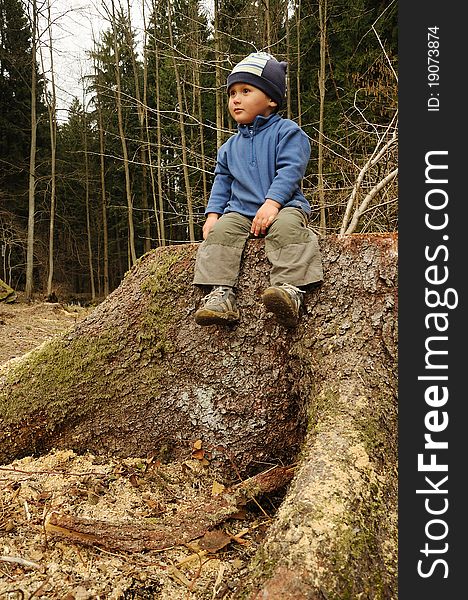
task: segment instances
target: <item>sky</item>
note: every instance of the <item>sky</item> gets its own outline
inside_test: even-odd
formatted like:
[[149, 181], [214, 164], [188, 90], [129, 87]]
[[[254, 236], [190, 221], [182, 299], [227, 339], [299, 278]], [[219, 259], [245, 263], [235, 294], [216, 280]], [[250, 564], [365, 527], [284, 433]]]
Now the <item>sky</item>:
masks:
[[[54, 66], [59, 122], [67, 119], [67, 109], [75, 96], [83, 103], [83, 89], [82, 76], [91, 73], [92, 65], [86, 53], [93, 48], [93, 38], [98, 40], [101, 32], [109, 27], [109, 23], [106, 18], [102, 0], [51, 0], [51, 12], [53, 24], [52, 32], [53, 38]], [[132, 19], [137, 28], [141, 20], [141, 2], [131, 1]], [[49, 69], [50, 64], [48, 47], [43, 47], [45, 71]], [[48, 34], [45, 30], [45, 25], [42, 23], [43, 39], [44, 44], [48, 43]]]
[[[109, 21], [106, 17], [106, 6], [111, 6], [111, 0], [51, 0], [52, 29], [54, 56], [54, 67], [57, 99], [58, 117], [59, 122], [67, 120], [67, 110], [75, 96], [83, 103], [83, 76], [92, 73], [92, 64], [86, 53], [93, 49], [93, 40], [98, 40], [100, 33], [110, 27]], [[151, 0], [130, 0], [130, 7], [132, 24], [137, 37], [137, 41], [143, 41], [143, 12], [142, 5], [145, 1], [145, 13], [147, 20], [150, 15]], [[48, 45], [48, 34], [46, 24], [42, 23], [42, 29], [44, 65], [46, 72], [50, 64]], [[208, 11], [213, 11], [213, 0], [203, 0]], [[116, 0], [116, 6], [119, 2], [126, 8], [128, 0]]]

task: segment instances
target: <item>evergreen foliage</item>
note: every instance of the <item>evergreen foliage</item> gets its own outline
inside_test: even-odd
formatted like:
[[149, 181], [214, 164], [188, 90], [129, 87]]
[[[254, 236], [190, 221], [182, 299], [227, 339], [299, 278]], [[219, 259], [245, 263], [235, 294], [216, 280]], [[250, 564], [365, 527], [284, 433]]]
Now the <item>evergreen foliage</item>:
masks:
[[[23, 3], [19, 0], [0, 0], [0, 247], [4, 256], [2, 277], [13, 286], [20, 286], [24, 284], [24, 269], [27, 228], [29, 159], [31, 132], [31, 82], [32, 70], [31, 29], [30, 22]], [[37, 133], [40, 150], [38, 171], [39, 175], [38, 196], [43, 190], [44, 181], [40, 178], [47, 172], [47, 161], [50, 152], [47, 125], [42, 119], [47, 110], [41, 99], [43, 91], [43, 80], [39, 72], [38, 65], [35, 65], [38, 83], [37, 87], [36, 102], [39, 124]]]

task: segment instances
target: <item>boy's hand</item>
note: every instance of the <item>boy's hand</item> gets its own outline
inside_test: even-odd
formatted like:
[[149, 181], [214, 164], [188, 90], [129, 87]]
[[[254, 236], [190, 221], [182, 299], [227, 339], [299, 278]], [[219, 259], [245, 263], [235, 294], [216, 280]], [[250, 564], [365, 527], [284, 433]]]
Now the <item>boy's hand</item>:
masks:
[[203, 235], [203, 236], [204, 241], [207, 237], [209, 233], [219, 218], [220, 215], [216, 213], [209, 213], [204, 224], [202, 229]]
[[260, 234], [264, 235], [279, 212], [281, 205], [277, 202], [270, 199], [266, 199], [263, 205], [258, 210], [253, 220], [250, 232], [257, 237]]

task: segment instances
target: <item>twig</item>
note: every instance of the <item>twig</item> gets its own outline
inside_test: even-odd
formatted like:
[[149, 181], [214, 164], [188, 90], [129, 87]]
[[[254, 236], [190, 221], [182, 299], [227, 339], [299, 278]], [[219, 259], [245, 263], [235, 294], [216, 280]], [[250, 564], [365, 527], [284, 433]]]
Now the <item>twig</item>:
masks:
[[13, 468], [5, 467], [0, 467], [0, 471], [5, 471], [24, 474], [31, 475], [57, 475], [66, 477], [71, 476], [79, 477], [86, 476], [106, 477], [108, 474], [93, 472], [76, 473], [72, 472], [65, 472], [49, 470], [34, 471], [30, 471]]
[[5, 571], [2, 569], [0, 569], [0, 574], [2, 574], [7, 577], [11, 580], [14, 580], [14, 577], [13, 577]]
[[31, 519], [31, 513], [30, 513], [28, 504], [26, 500], [23, 501], [23, 506], [24, 508], [27, 521], [30, 521]]
[[219, 569], [217, 577], [213, 587], [212, 600], [215, 600], [216, 597], [223, 579], [224, 573], [226, 569], [225, 563], [221, 563]]
[[195, 575], [192, 580], [188, 590], [187, 593], [186, 600], [189, 600], [190, 596], [190, 595], [193, 591], [194, 586], [198, 578], [200, 577], [203, 566], [207, 563], [215, 558], [216, 557], [209, 557], [204, 561], [202, 562], [201, 558], [199, 555], [200, 564], [196, 574]]
[[[21, 600], [25, 600], [23, 599], [25, 598], [23, 590], [19, 589], [8, 590], [9, 599], [11, 594], [17, 593], [19, 594], [18, 598]], [[3, 596], [3, 592], [1, 595]]]
[[358, 208], [356, 208], [354, 215], [348, 227], [345, 232], [345, 234], [349, 234], [353, 233], [356, 227], [360, 217], [367, 208], [370, 202], [377, 193], [396, 177], [398, 173], [398, 169], [395, 169], [390, 173], [374, 187], [370, 191], [363, 200]]
[[29, 568], [32, 568], [43, 571], [44, 567], [37, 563], [20, 557], [8, 556], [0, 556], [0, 561], [15, 564]]
[[49, 578], [46, 578], [44, 582], [38, 587], [34, 593], [32, 593], [31, 598], [36, 597], [42, 596], [42, 592], [47, 584], [49, 580]]

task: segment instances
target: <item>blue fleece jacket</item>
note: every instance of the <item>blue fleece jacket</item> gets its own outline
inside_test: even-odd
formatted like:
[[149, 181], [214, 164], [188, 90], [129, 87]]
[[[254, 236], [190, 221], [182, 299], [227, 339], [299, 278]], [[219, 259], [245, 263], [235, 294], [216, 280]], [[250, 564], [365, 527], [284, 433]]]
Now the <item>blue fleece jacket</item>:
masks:
[[215, 171], [215, 177], [205, 214], [235, 212], [242, 214], [248, 217], [254, 217], [257, 211], [267, 198], [277, 201], [283, 207], [297, 207], [309, 214], [312, 209], [299, 188], [310, 157], [310, 146], [308, 138], [302, 129], [293, 120], [285, 119], [275, 113], [267, 117], [257, 116], [253, 125], [239, 125], [237, 133], [227, 140], [219, 149]]

